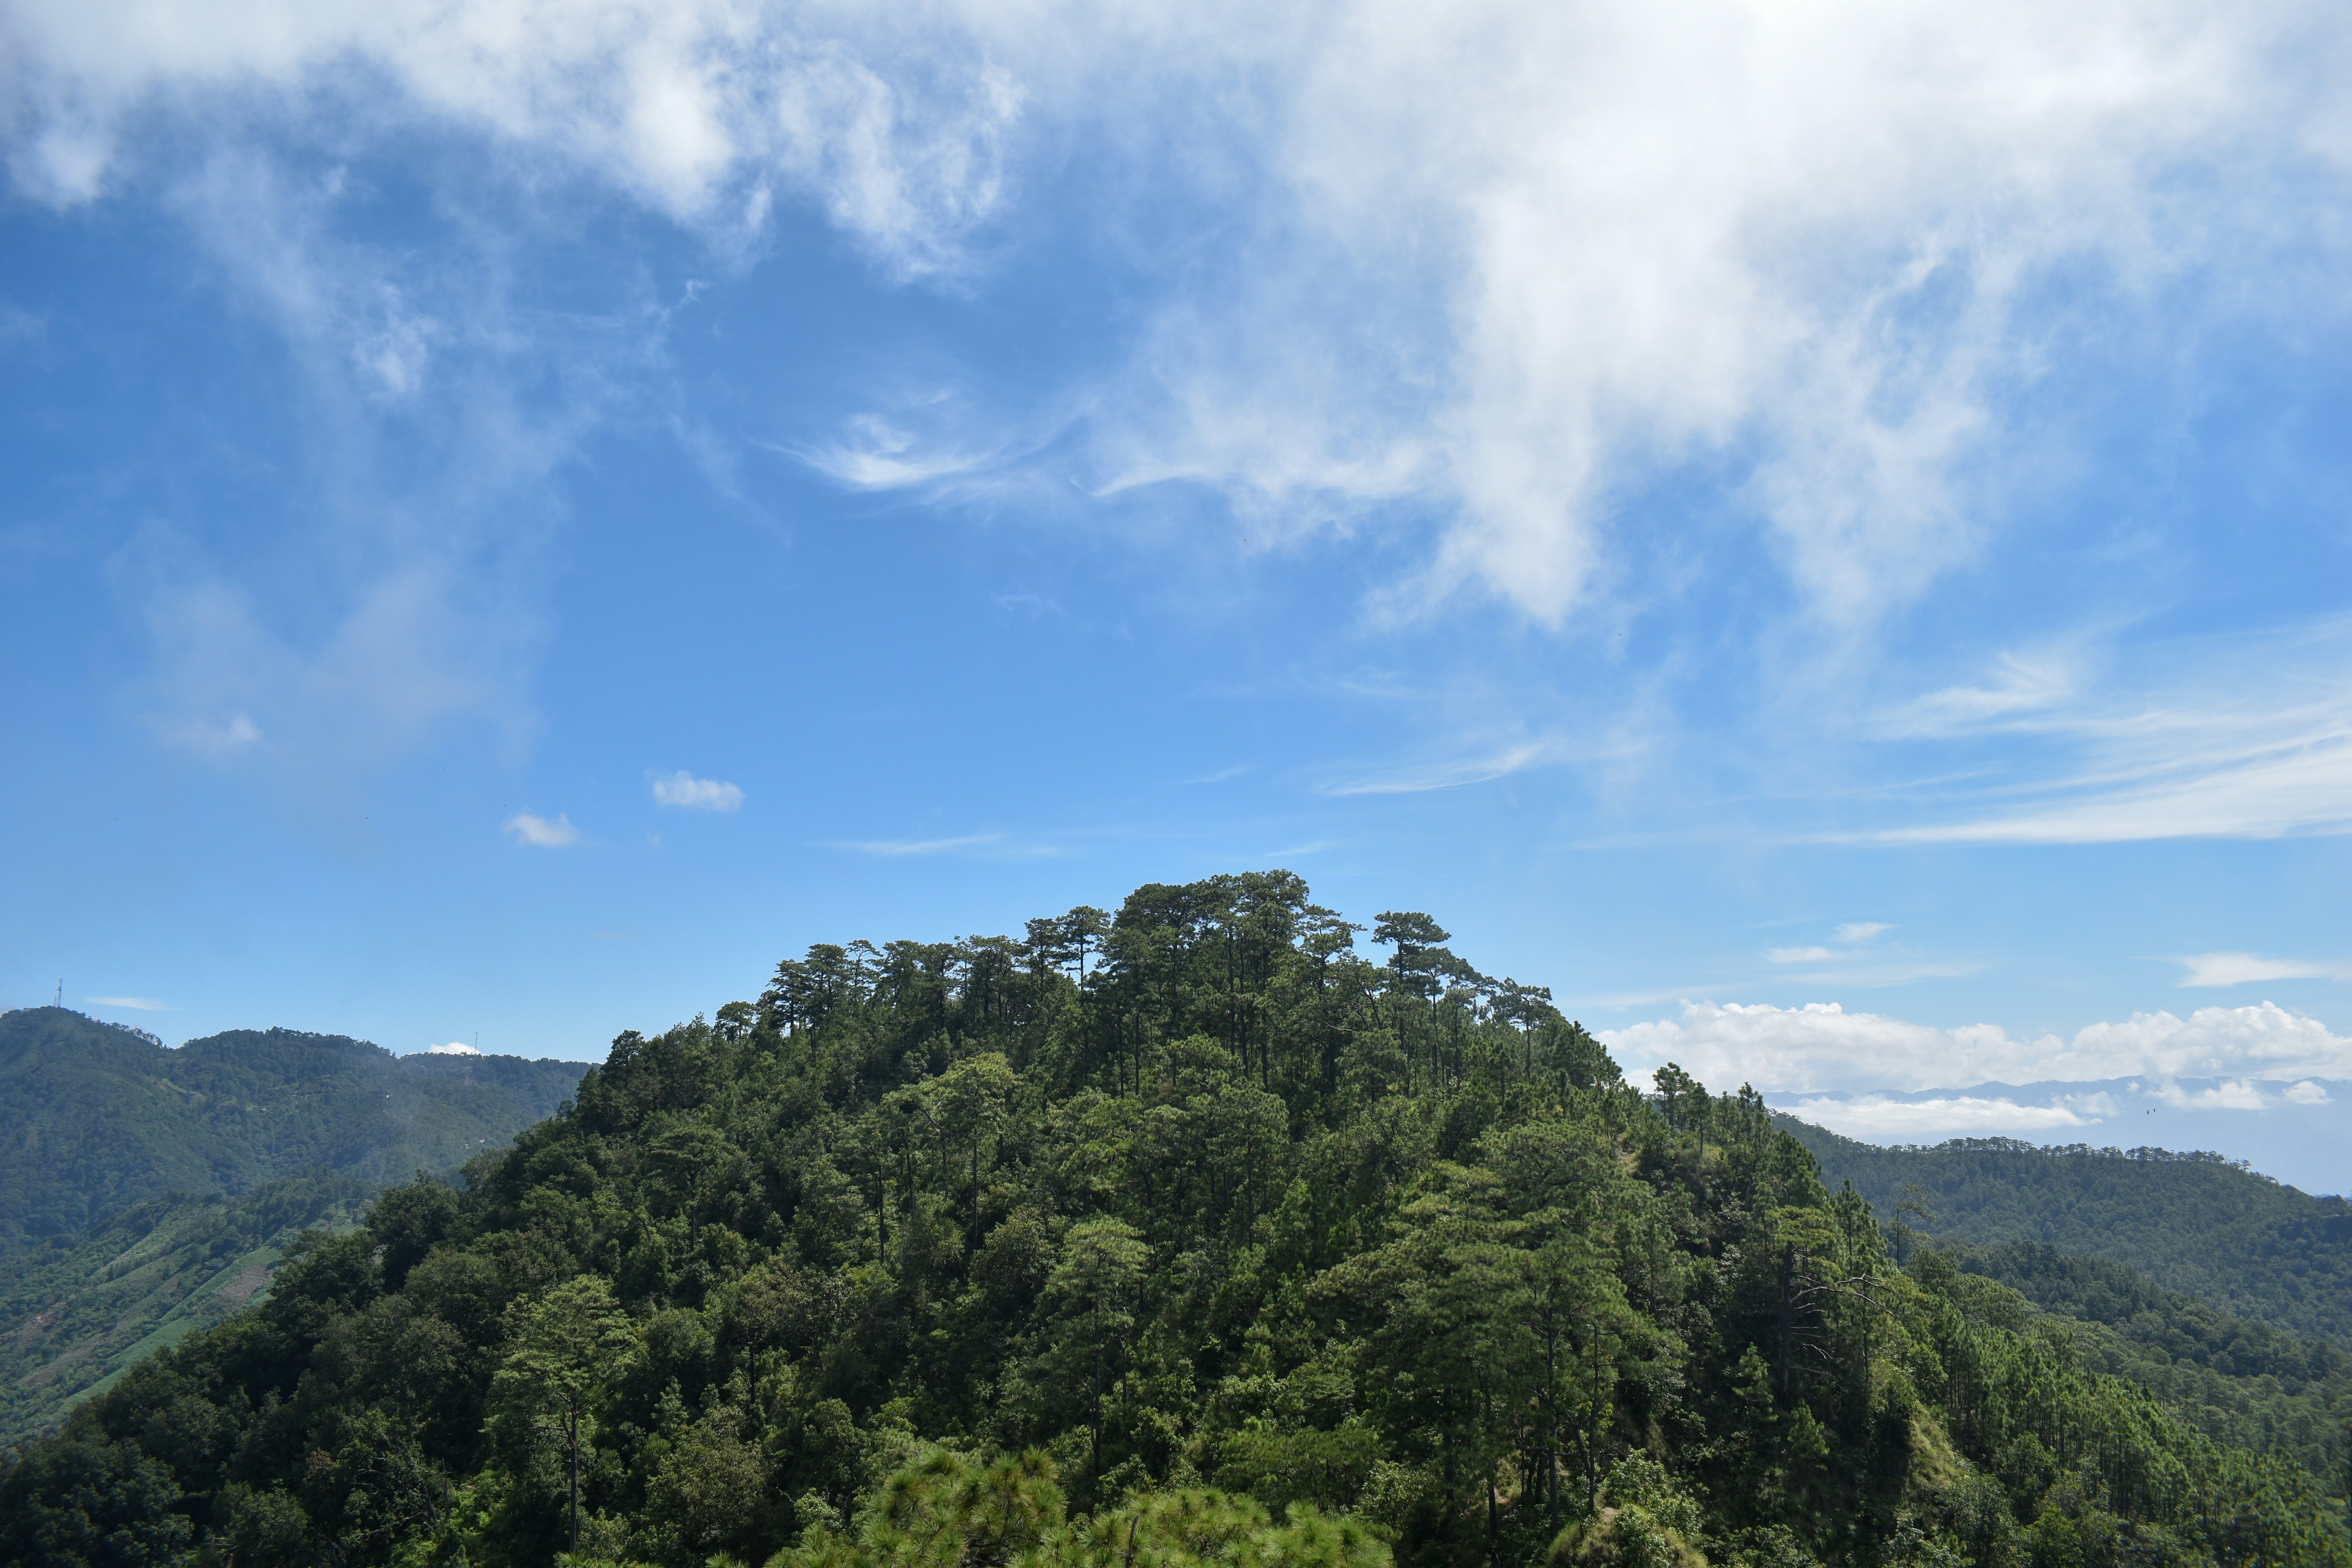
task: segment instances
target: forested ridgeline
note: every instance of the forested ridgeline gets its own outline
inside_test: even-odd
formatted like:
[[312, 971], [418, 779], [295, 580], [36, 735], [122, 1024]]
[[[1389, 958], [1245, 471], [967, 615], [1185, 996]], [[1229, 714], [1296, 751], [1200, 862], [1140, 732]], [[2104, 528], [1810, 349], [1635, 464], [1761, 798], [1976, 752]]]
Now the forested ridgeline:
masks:
[[2339, 1473], [2210, 1436], [2135, 1382], [2087, 1369], [2065, 1325], [1932, 1250], [1900, 1268], [1859, 1194], [1830, 1191], [1752, 1091], [1715, 1094], [1670, 1068], [1646, 1100], [1539, 989], [1477, 975], [1426, 915], [1380, 916], [1369, 956], [1295, 877], [1272, 873], [1139, 889], [1114, 918], [1086, 908], [1009, 939], [812, 948], [758, 998], [649, 1038], [625, 1033], [557, 1116], [469, 1166], [460, 1186], [422, 1181], [385, 1194], [361, 1231], [306, 1242], [263, 1303], [139, 1366], [0, 1473], [0, 1557], [29, 1563], [1268, 1563], [1908, 1564], [2347, 1563]]
[[68, 1246], [125, 1207], [174, 1194], [243, 1194], [278, 1178], [320, 1167], [378, 1186], [425, 1170], [454, 1169], [472, 1154], [550, 1115], [577, 1084], [582, 1064], [496, 1057], [399, 1057], [367, 1042], [291, 1030], [231, 1031], [168, 1049], [152, 1037], [57, 1007], [34, 1007], [0, 1014], [0, 1257], [13, 1268], [30, 1268], [7, 1249], [54, 1239]]
[[1930, 1147], [1870, 1146], [1786, 1117], [1782, 1124], [1815, 1154], [1827, 1183], [1849, 1182], [1888, 1218], [1913, 1186], [1934, 1215], [1923, 1227], [1933, 1236], [1973, 1243], [2037, 1242], [2062, 1253], [2089, 1255], [2128, 1265], [2164, 1287], [2199, 1299], [2226, 1313], [2352, 1351], [2352, 1203], [2338, 1195], [2314, 1197], [2215, 1155], [2147, 1149], [2043, 1148], [2010, 1139], [1962, 1139]]

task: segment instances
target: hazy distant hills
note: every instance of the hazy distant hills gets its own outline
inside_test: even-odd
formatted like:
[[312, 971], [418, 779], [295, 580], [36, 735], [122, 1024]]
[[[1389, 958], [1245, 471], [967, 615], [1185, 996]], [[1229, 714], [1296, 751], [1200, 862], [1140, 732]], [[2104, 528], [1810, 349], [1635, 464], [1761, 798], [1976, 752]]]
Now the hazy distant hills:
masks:
[[225, 1317], [263, 1291], [284, 1248], [306, 1227], [356, 1225], [378, 1189], [421, 1170], [445, 1172], [550, 1115], [576, 1089], [584, 1063], [498, 1057], [403, 1057], [348, 1037], [281, 1030], [226, 1032], [169, 1050], [150, 1037], [58, 1007], [0, 1014], [0, 1446], [17, 1441], [54, 1421], [68, 1405], [144, 1356]]
[[241, 1195], [294, 1172], [323, 1169], [376, 1186], [422, 1169], [446, 1169], [550, 1114], [576, 1088], [583, 1063], [493, 1057], [403, 1057], [351, 1038], [281, 1030], [226, 1032], [169, 1050], [146, 1036], [50, 1006], [0, 1014], [0, 1248], [38, 1238], [79, 1235], [131, 1205], [174, 1194]]
[[1935, 1239], [1978, 1244], [2031, 1243], [2128, 1265], [2160, 1285], [2240, 1317], [2352, 1350], [2352, 1204], [2339, 1196], [2315, 1197], [2220, 1158], [2152, 1151], [2045, 1149], [2006, 1139], [1964, 1139], [1927, 1147], [1864, 1144], [1784, 1115], [1775, 1119], [1813, 1152], [1832, 1190], [1850, 1180], [1885, 1224], [1893, 1222], [1906, 1183], [1919, 1188], [1934, 1215], [1919, 1227]]

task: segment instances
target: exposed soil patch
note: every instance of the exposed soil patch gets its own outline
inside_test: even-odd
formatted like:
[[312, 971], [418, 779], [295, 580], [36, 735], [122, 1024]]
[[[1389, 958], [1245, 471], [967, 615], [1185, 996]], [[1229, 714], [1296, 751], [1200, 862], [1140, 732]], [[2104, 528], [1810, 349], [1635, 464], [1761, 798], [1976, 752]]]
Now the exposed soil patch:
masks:
[[268, 1284], [270, 1275], [268, 1268], [258, 1263], [249, 1264], [222, 1288], [219, 1294], [223, 1300], [236, 1307], [242, 1307]]

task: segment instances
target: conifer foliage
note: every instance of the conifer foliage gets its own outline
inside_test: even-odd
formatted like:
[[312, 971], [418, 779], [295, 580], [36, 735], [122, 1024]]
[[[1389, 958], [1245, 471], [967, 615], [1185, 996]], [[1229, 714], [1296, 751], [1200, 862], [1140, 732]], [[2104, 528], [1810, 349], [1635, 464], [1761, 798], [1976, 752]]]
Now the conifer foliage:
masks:
[[1362, 955], [1352, 926], [1281, 871], [1141, 888], [1118, 910], [1030, 921], [1022, 938], [812, 947], [758, 997], [650, 1037], [627, 1032], [557, 1115], [467, 1168], [461, 1186], [395, 1188], [362, 1230], [310, 1237], [260, 1305], [143, 1364], [0, 1472], [0, 1557], [30, 1563], [641, 1564], [2345, 1564], [2342, 1484], [2280, 1452], [2216, 1443], [2135, 1383], [2093, 1372], [2011, 1293], [1925, 1249], [1899, 1268], [1867, 1204], [1822, 1186], [1813, 1161], [1747, 1089], [1715, 1093], [1677, 1070], [1643, 1096], [1540, 988], [1478, 974], [1426, 914], [1383, 912]]

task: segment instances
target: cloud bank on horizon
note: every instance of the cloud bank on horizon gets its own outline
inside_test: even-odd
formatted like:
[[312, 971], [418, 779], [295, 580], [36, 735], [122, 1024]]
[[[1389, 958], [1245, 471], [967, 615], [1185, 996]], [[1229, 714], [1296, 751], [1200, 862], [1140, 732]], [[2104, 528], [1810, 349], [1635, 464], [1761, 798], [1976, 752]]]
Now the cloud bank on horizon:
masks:
[[2086, 1026], [2069, 1037], [2017, 1038], [1996, 1024], [1942, 1028], [1822, 1002], [1792, 1007], [1693, 1001], [1675, 1016], [1599, 1033], [1622, 1065], [1643, 1073], [1673, 1060], [1718, 1089], [1746, 1082], [1780, 1093], [1955, 1090], [1989, 1084], [2086, 1083], [2126, 1078], [2273, 1079], [2352, 1079], [2352, 1037], [2336, 1036], [2319, 1021], [2271, 1004], [2197, 1009], [2185, 1017], [2160, 1011]]
[[[1957, 1137], [2001, 1136], [2042, 1143], [2093, 1142], [2180, 1148], [2228, 1145], [2241, 1157], [2259, 1152], [2263, 1169], [2315, 1190], [2343, 1190], [2348, 1184], [2336, 1154], [2337, 1094], [2352, 1082], [2352, 1042], [2312, 1017], [2271, 1004], [2197, 1009], [2185, 1018], [2162, 1011], [2086, 1026], [2069, 1037], [2017, 1038], [1996, 1024], [1944, 1028], [1822, 1003], [1791, 1007], [1692, 1001], [1676, 1016], [1599, 1033], [1633, 1081], [1646, 1086], [1655, 1069], [1672, 1060], [1717, 1091], [1752, 1085], [1777, 1109], [1863, 1142], [1932, 1143]], [[2213, 1113], [2263, 1113], [2265, 1132], [2221, 1126]]]

